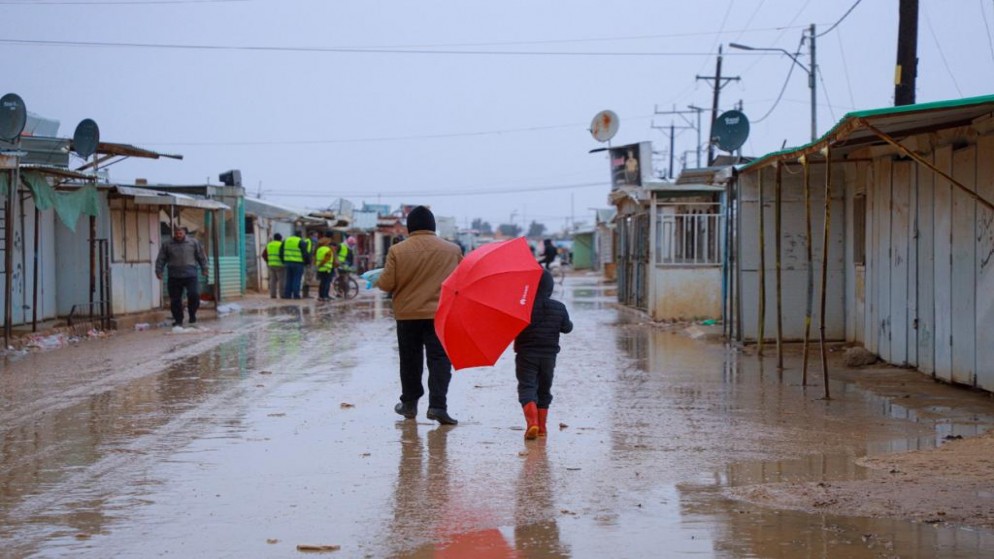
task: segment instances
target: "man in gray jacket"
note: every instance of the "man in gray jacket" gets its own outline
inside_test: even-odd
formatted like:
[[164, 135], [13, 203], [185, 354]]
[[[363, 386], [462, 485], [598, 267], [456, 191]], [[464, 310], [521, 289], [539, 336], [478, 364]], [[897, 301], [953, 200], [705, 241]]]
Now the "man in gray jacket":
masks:
[[196, 313], [200, 303], [198, 265], [203, 275], [207, 275], [207, 260], [201, 245], [195, 238], [187, 238], [187, 228], [175, 228], [171, 240], [162, 244], [155, 263], [155, 273], [157, 278], [161, 280], [164, 269], [168, 270], [167, 289], [170, 300], [170, 307], [174, 322], [173, 326], [183, 326], [183, 316], [182, 294], [186, 289], [187, 297], [187, 305], [190, 325], [197, 322]]

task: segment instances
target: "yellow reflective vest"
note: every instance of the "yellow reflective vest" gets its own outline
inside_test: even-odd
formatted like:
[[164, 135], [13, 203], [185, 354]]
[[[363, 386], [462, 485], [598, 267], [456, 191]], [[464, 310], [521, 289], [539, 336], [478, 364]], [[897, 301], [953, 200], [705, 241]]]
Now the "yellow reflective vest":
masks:
[[337, 257], [340, 264], [345, 264], [350, 249], [344, 242], [340, 246]]
[[286, 239], [283, 244], [283, 261], [286, 263], [304, 263], [304, 258], [301, 249], [306, 247], [299, 236], [293, 235]]
[[282, 241], [273, 240], [268, 243], [266, 248], [267, 256], [267, 263], [269, 267], [283, 267], [283, 261], [280, 259], [279, 252]]
[[322, 262], [332, 249], [328, 245], [318, 246], [316, 253], [315, 262], [318, 272], [328, 272], [332, 271], [334, 263], [334, 258], [329, 258], [328, 261], [322, 264]]

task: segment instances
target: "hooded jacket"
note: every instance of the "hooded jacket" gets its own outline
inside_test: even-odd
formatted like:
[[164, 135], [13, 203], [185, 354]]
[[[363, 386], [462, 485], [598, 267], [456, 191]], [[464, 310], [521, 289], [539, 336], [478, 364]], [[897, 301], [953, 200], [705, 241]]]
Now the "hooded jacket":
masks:
[[551, 298], [554, 288], [554, 279], [549, 271], [543, 270], [531, 316], [531, 322], [516, 338], [514, 344], [514, 351], [519, 354], [531, 357], [555, 357], [560, 350], [559, 341], [560, 334], [572, 332], [573, 326], [564, 304]]

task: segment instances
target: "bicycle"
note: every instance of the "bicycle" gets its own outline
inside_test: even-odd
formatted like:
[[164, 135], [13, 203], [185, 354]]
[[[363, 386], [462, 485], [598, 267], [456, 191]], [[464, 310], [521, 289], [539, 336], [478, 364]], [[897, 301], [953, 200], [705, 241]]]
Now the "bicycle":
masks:
[[358, 295], [359, 289], [359, 285], [356, 279], [351, 275], [352, 269], [347, 266], [338, 266], [335, 278], [333, 282], [333, 286], [335, 294], [338, 298], [349, 299], [353, 299]]
[[[564, 263], [558, 258], [549, 264], [548, 269], [557, 283], [561, 285], [563, 284], [568, 271], [570, 269], [570, 265]], [[539, 264], [545, 267], [543, 262], [539, 259]]]

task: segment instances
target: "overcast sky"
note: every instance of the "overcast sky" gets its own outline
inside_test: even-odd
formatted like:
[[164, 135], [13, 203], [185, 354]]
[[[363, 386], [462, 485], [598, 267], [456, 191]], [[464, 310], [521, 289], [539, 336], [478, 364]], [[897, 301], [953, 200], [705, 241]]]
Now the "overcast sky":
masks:
[[[109, 168], [112, 180], [125, 183], [141, 177], [157, 183], [217, 183], [219, 172], [240, 168], [248, 195], [302, 208], [323, 208], [341, 196], [354, 202], [427, 204], [465, 226], [476, 216], [496, 224], [539, 221], [556, 230], [572, 221], [592, 222], [592, 208], [608, 207], [609, 173], [607, 158], [587, 129], [596, 113], [607, 108], [619, 114], [621, 123], [612, 145], [652, 140], [660, 173], [668, 166], [669, 125], [696, 125], [696, 118], [653, 114], [694, 104], [711, 110], [713, 81], [695, 78], [714, 75], [718, 45], [724, 45], [723, 75], [742, 78], [722, 87], [719, 112], [741, 104], [752, 125], [743, 153], [756, 156], [810, 140], [810, 97], [805, 70], [782, 54], [728, 49], [730, 42], [797, 52], [799, 63], [810, 66], [808, 44], [800, 42], [809, 24], [816, 24], [818, 134], [824, 133], [848, 111], [892, 106], [899, 0], [653, 0], [625, 1], [321, 0], [0, 0], [3, 91], [20, 94], [30, 112], [61, 121], [60, 135], [70, 138], [79, 120], [92, 117], [100, 126], [102, 139], [185, 156], [183, 160], [130, 160]], [[918, 103], [994, 93], [994, 0], [920, 0]], [[684, 153], [696, 167], [696, 131], [677, 129], [676, 169]]]

